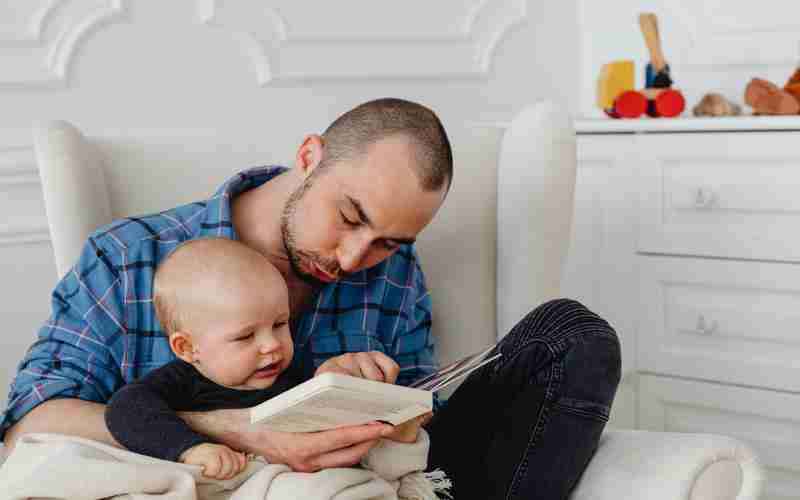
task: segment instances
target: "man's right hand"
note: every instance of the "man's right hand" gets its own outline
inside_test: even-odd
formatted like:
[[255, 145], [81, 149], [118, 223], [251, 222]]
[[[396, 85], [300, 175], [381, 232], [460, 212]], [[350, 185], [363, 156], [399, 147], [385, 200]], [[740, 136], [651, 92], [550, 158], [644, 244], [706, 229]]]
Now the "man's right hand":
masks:
[[347, 427], [312, 433], [287, 433], [268, 430], [254, 423], [251, 429], [245, 431], [243, 436], [253, 447], [251, 451], [264, 456], [272, 463], [284, 463], [297, 472], [315, 472], [322, 469], [337, 467], [348, 467], [357, 464], [377, 442], [382, 437], [392, 432], [393, 427], [387, 424], [373, 423], [364, 425]]
[[337, 467], [348, 467], [358, 463], [377, 442], [380, 438], [391, 433], [393, 429], [392, 425], [376, 423], [348, 427], [312, 433], [288, 433], [269, 430], [263, 425], [249, 423], [249, 409], [231, 409], [206, 412], [179, 412], [180, 416], [196, 431], [210, 437], [215, 441], [223, 443], [235, 449], [262, 456], [272, 463], [284, 464], [299, 472], [314, 472], [324, 468]]

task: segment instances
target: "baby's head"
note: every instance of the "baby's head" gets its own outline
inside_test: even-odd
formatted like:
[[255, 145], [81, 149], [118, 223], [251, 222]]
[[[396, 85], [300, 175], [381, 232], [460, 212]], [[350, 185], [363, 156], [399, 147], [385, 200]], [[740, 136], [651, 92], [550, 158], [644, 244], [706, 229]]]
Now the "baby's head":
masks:
[[178, 357], [192, 364], [205, 376], [218, 384], [237, 389], [261, 389], [270, 387], [290, 363], [293, 355], [293, 344], [289, 327], [289, 306], [287, 285], [279, 272], [262, 254], [237, 241], [218, 238], [193, 240], [182, 244], [157, 267], [153, 287], [154, 305], [160, 322], [169, 337], [170, 347]]

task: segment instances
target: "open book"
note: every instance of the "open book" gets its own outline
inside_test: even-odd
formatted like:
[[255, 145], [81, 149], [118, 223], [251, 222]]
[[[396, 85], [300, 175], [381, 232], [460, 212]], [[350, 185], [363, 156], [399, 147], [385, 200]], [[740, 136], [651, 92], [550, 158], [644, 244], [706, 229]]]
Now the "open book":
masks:
[[452, 363], [406, 387], [334, 373], [325, 373], [309, 380], [276, 397], [250, 408], [251, 423], [261, 423], [276, 431], [291, 432], [313, 432], [346, 426], [362, 424], [374, 421], [383, 421], [396, 425], [431, 411], [433, 407], [433, 393], [444, 388], [500, 356], [499, 352], [492, 355], [495, 345]]

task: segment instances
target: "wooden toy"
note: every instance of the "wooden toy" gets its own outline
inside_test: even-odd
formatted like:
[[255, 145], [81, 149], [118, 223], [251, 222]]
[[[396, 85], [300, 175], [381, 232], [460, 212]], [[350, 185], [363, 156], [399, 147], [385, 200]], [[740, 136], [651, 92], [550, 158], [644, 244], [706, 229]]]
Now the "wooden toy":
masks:
[[670, 74], [670, 69], [664, 57], [658, 32], [657, 20], [654, 14], [643, 14], [638, 18], [650, 55], [650, 61], [647, 65], [645, 78], [647, 87], [642, 90], [634, 89], [635, 71], [634, 62], [629, 60], [611, 62], [602, 67], [598, 78], [597, 89], [597, 106], [612, 118], [637, 118], [645, 114], [652, 117], [672, 117], [680, 115], [684, 111], [686, 104], [685, 99], [679, 90], [672, 88], [673, 81]]

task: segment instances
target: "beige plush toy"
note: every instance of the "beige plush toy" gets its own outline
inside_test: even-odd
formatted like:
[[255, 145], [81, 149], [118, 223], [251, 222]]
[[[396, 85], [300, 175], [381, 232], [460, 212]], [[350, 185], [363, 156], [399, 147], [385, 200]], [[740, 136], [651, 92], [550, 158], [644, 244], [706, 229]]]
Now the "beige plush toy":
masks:
[[718, 93], [707, 93], [693, 109], [694, 116], [703, 117], [737, 116], [741, 114], [741, 106], [730, 101], [722, 95]]

